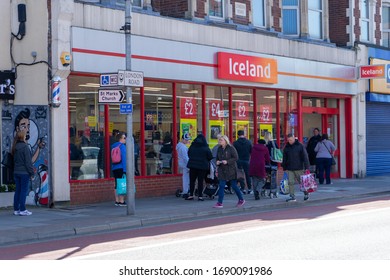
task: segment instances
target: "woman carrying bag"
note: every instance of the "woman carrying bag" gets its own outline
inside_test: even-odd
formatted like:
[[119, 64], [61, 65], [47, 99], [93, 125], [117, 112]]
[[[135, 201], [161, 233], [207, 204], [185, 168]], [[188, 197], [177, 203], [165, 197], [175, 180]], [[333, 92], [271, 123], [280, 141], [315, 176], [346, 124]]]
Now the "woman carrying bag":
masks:
[[322, 135], [321, 140], [322, 141], [318, 142], [314, 150], [317, 154], [316, 157], [316, 164], [318, 167], [319, 176], [318, 174], [319, 184], [323, 184], [324, 182], [324, 172], [325, 170], [325, 174], [326, 184], [331, 184], [330, 173], [333, 160], [333, 156], [336, 149], [336, 148], [333, 143], [329, 140], [328, 139], [328, 133], [327, 135], [326, 133]]

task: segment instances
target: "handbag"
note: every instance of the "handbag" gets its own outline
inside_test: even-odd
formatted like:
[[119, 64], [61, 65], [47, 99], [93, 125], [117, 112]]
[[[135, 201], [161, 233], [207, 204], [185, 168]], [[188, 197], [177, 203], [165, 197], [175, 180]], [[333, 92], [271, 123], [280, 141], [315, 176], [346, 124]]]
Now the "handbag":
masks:
[[9, 152], [5, 152], [1, 163], [2, 165], [10, 169], [13, 169], [14, 167], [14, 160], [13, 155]]
[[322, 142], [321, 142], [326, 148], [330, 154], [332, 158], [332, 162], [331, 163], [332, 165], [336, 165], [336, 162], [333, 156], [327, 146]]
[[283, 178], [280, 183], [280, 194], [286, 195], [289, 194], [288, 178], [288, 174], [289, 173], [285, 172], [284, 171]]
[[300, 176], [300, 190], [304, 192], [308, 192], [309, 193], [314, 192], [317, 190], [318, 186], [314, 176], [314, 174], [312, 174], [308, 172], [308, 173], [305, 174]]
[[277, 148], [276, 148], [275, 144], [273, 140], [271, 140], [273, 148], [272, 146], [271, 151], [271, 161], [281, 163], [283, 162], [283, 154], [281, 150]]
[[117, 178], [116, 181], [116, 194], [119, 195], [125, 195], [127, 194], [126, 181], [126, 176], [125, 174], [121, 177], [123, 178]]

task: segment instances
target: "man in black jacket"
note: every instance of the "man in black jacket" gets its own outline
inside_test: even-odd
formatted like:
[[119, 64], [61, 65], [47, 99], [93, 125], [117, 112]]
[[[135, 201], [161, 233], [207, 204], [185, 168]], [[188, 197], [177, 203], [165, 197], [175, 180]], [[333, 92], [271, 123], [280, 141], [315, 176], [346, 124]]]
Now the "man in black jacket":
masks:
[[[237, 167], [244, 170], [246, 183], [248, 190], [248, 194], [252, 194], [252, 188], [251, 179], [249, 175], [249, 166], [250, 156], [252, 149], [252, 144], [247, 138], [246, 140], [245, 134], [243, 130], [239, 130], [237, 133], [239, 138], [233, 143], [233, 145], [237, 151], [239, 159], [237, 162]], [[243, 179], [239, 177], [238, 181], [240, 182], [241, 191], [245, 194], [245, 183]]]
[[[283, 170], [288, 173], [288, 182], [290, 198], [286, 200], [287, 202], [292, 201], [296, 201], [295, 196], [295, 191], [294, 187], [295, 181], [300, 182], [300, 177], [304, 174], [305, 170], [309, 170], [309, 161], [307, 153], [305, 147], [295, 138], [293, 134], [287, 134], [287, 143], [283, 150], [283, 160], [282, 164]], [[304, 191], [304, 200], [308, 200], [308, 193]]]

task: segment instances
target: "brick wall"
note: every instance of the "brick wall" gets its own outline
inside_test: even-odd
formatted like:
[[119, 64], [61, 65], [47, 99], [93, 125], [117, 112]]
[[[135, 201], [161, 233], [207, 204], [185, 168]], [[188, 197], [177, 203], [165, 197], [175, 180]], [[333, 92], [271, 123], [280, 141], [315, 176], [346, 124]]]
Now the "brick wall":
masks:
[[380, 27], [381, 21], [381, 17], [380, 13], [382, 5], [381, 0], [378, 0], [376, 4], [375, 11], [374, 19], [375, 25], [375, 35], [374, 33], [375, 39], [375, 44], [380, 45], [380, 41], [382, 36], [381, 35], [381, 31]]
[[[347, 32], [347, 27], [349, 24], [349, 17], [347, 17], [347, 10], [349, 7], [349, 0], [329, 0], [329, 31], [330, 41], [338, 46], [347, 46], [349, 42], [349, 35]], [[358, 10], [359, 15], [360, 17], [360, 13]], [[359, 33], [360, 35], [360, 30]]]
[[185, 14], [188, 10], [188, 0], [154, 0], [153, 2], [152, 0], [153, 10], [158, 12], [163, 16], [167, 16], [177, 18], [184, 18]]
[[[251, 1], [249, 0], [231, 0], [231, 4], [233, 9], [233, 17], [232, 19], [234, 23], [244, 25], [248, 25], [249, 23], [249, 16], [251, 12]], [[246, 15], [245, 17], [236, 15], [235, 6], [236, 3], [242, 3], [246, 5]]]
[[[71, 182], [70, 195], [70, 204], [74, 205], [83, 204], [96, 203], [101, 202], [114, 201], [114, 179], [107, 179], [103, 180], [93, 180], [77, 181]], [[152, 197], [156, 197], [170, 195], [174, 196], [177, 189], [181, 187], [181, 176], [173, 176], [161, 176], [140, 178], [136, 178], [135, 182], [136, 186], [136, 198]]]
[[206, 14], [207, 14], [205, 8], [206, 10], [206, 6], [205, 4], [207, 0], [196, 0], [196, 11], [194, 13], [195, 17], [200, 18], [205, 18]]
[[281, 1], [279, 0], [274, 0], [273, 3], [273, 7], [272, 5], [271, 11], [273, 18], [273, 27], [276, 32], [282, 32], [281, 23]]

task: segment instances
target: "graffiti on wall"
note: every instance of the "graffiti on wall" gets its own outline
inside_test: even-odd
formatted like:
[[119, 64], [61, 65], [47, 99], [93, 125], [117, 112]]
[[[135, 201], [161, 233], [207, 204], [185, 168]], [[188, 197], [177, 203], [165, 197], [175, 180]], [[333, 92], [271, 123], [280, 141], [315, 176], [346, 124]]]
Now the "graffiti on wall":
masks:
[[[48, 174], [48, 129], [49, 125], [48, 114], [48, 106], [24, 106], [4, 105], [2, 109], [2, 154], [11, 151], [13, 140], [17, 131], [26, 130], [27, 134], [26, 139], [29, 146], [36, 175], [30, 182], [29, 190], [27, 195], [26, 204], [33, 204], [41, 206], [49, 206], [50, 196], [51, 192], [49, 188]], [[2, 168], [2, 184], [14, 183], [12, 176], [6, 168]]]

